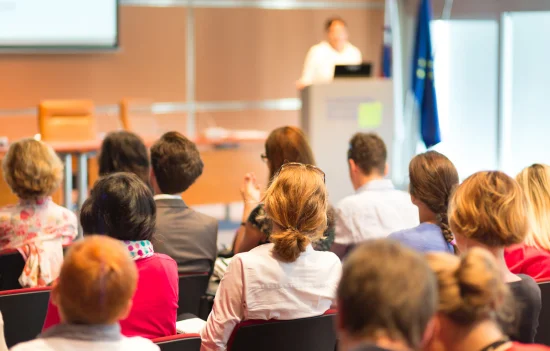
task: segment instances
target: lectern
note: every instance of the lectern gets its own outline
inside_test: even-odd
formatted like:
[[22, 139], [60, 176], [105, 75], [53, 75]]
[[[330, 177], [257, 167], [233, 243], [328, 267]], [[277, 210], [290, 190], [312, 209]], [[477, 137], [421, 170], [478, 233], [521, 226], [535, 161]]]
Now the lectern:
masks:
[[356, 132], [375, 132], [386, 142], [391, 173], [395, 134], [393, 83], [388, 79], [362, 78], [351, 78], [349, 79], [338, 79], [330, 83], [309, 86], [302, 91], [301, 127], [307, 135], [318, 165], [326, 174], [326, 180], [330, 201], [334, 205], [344, 197], [354, 192], [349, 177], [347, 154], [349, 147], [349, 140]]

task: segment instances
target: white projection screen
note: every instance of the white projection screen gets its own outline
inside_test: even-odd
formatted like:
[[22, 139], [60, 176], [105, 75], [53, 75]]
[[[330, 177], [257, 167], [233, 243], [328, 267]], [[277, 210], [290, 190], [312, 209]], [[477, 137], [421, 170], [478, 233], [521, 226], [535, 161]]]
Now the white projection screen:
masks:
[[114, 49], [118, 47], [118, 0], [0, 0], [0, 50], [14, 50], [69, 49]]

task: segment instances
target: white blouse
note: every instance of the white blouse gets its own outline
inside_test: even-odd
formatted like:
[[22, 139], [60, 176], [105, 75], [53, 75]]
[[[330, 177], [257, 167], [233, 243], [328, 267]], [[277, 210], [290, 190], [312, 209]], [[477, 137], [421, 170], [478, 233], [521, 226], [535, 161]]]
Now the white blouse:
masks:
[[213, 309], [201, 334], [202, 343], [201, 350], [226, 350], [227, 343], [235, 326], [241, 321], [253, 319], [265, 320], [274, 319], [287, 320], [304, 318], [321, 315], [334, 304], [337, 286], [341, 275], [341, 262], [334, 253], [315, 251], [310, 244], [295, 262], [287, 263], [277, 260], [271, 252], [275, 244], [264, 244], [246, 253], [236, 255], [231, 262], [221, 282], [216, 295]]

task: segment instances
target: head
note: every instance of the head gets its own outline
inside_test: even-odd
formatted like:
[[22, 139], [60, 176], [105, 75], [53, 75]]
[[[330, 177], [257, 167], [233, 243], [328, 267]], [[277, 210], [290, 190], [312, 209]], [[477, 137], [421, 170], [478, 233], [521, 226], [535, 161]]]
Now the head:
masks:
[[525, 244], [550, 251], [550, 166], [541, 164], [533, 164], [525, 169], [517, 175], [516, 179], [523, 191], [527, 199], [529, 211], [530, 229], [525, 239]]
[[84, 234], [103, 234], [119, 240], [127, 240], [131, 241], [150, 240], [155, 230], [156, 218], [156, 207], [152, 193], [147, 185], [140, 180], [136, 174], [123, 172], [108, 175], [99, 179], [92, 189], [89, 197], [83, 204], [80, 215], [80, 219]]
[[171, 194], [180, 194], [187, 190], [203, 172], [203, 164], [198, 150], [195, 144], [183, 135], [177, 132], [173, 131], [164, 134], [151, 148], [151, 162], [152, 166], [151, 179], [153, 187], [156, 193]]
[[141, 138], [133, 133], [125, 131], [111, 132], [104, 138], [98, 158], [99, 170], [99, 175], [104, 176], [112, 173], [121, 172], [128, 172], [136, 174], [141, 180], [147, 184], [149, 183], [149, 156], [148, 151]]
[[348, 32], [347, 25], [343, 19], [338, 17], [334, 17], [327, 20], [325, 24], [325, 29], [327, 37], [327, 40], [334, 49], [338, 51], [342, 51], [345, 47], [348, 42]]
[[273, 224], [273, 231], [269, 239], [274, 245], [274, 252], [279, 260], [286, 262], [294, 262], [311, 242], [321, 239], [327, 227], [327, 218], [328, 196], [324, 181], [324, 173], [319, 169], [313, 166], [294, 163], [284, 165], [267, 190], [264, 199], [266, 214]]
[[287, 162], [295, 162], [305, 164], [315, 165], [313, 154], [305, 135], [299, 128], [291, 126], [286, 126], [272, 130], [265, 143], [265, 154], [269, 170], [270, 179], [273, 179], [274, 175], [278, 172], [282, 165]]
[[474, 246], [481, 246], [493, 251], [503, 249], [511, 245], [521, 243], [529, 230], [527, 201], [520, 186], [514, 179], [499, 171], [478, 172], [466, 179], [457, 189], [451, 199], [449, 211], [449, 219], [451, 230], [455, 235], [458, 248], [462, 253]]
[[353, 348], [354, 344], [364, 342], [378, 343], [382, 341], [401, 344], [408, 349], [419, 349], [421, 345], [437, 306], [437, 287], [435, 277], [423, 257], [419, 254], [391, 240], [379, 239], [365, 242], [356, 248], [344, 262], [343, 271], [337, 294], [339, 312], [338, 319], [339, 338], [345, 349]]
[[70, 324], [103, 325], [113, 324], [127, 317], [131, 309], [133, 296], [137, 285], [137, 270], [135, 265], [123, 244], [116, 240], [103, 236], [90, 236], [72, 245], [64, 259], [59, 278], [52, 292], [53, 303], [58, 307], [62, 321]]
[[3, 160], [2, 166], [5, 179], [12, 192], [22, 199], [27, 200], [32, 200], [43, 197], [49, 196], [55, 192], [63, 179], [63, 164], [52, 148], [41, 142], [30, 138], [17, 141], [10, 145], [9, 149]]
[[388, 174], [387, 155], [387, 150], [384, 141], [377, 135], [373, 133], [357, 133], [351, 138], [348, 153], [348, 158], [350, 177], [353, 185], [356, 190], [365, 184], [369, 180], [383, 178]]
[[430, 151], [413, 157], [409, 165], [409, 172], [410, 184], [409, 189], [412, 201], [419, 209], [421, 221], [428, 219], [436, 222], [440, 227], [447, 242], [452, 243], [454, 238], [449, 226], [448, 218], [447, 214], [449, 201], [454, 190], [459, 185], [459, 177], [456, 169], [452, 162], [445, 156], [435, 151]]
[[481, 248], [473, 248], [460, 258], [446, 253], [430, 253], [426, 255], [428, 263], [436, 275], [438, 284], [439, 302], [435, 322], [437, 326], [429, 350], [449, 349], [445, 346], [456, 344], [457, 339], [462, 338], [481, 322], [490, 321], [494, 323], [494, 327], [498, 329], [498, 321], [513, 318], [514, 306], [509, 289], [501, 273], [494, 257], [489, 251]]

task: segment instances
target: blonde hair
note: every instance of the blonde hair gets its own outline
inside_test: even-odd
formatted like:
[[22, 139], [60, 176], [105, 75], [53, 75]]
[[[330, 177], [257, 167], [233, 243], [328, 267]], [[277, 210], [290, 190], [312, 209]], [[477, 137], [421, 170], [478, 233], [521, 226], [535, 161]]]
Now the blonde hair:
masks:
[[17, 141], [10, 145], [10, 147], [3, 161], [2, 167], [4, 178], [11, 189], [20, 199], [34, 199], [45, 196], [51, 195], [59, 186], [63, 178], [63, 164], [52, 148], [41, 142], [34, 139], [29, 138]]
[[136, 290], [138, 274], [137, 269], [127, 250], [121, 242], [106, 236], [88, 236], [83, 240], [72, 245], [65, 258], [55, 290], [58, 295], [57, 303], [66, 323], [93, 324], [110, 324], [116, 322], [127, 307]]
[[514, 309], [509, 288], [504, 280], [494, 257], [490, 252], [478, 247], [471, 249], [460, 258], [447, 253], [428, 253], [426, 256], [428, 263], [436, 275], [438, 284], [439, 296], [438, 310], [456, 323], [463, 325], [470, 325], [486, 319], [500, 320], [511, 319]]
[[324, 176], [318, 168], [301, 164], [294, 163], [289, 166], [284, 165], [267, 190], [264, 201], [267, 217], [273, 222], [275, 231], [270, 235], [270, 240], [274, 245], [274, 252], [283, 262], [294, 262], [305, 249], [310, 242], [314, 242], [322, 238], [323, 233], [327, 226], [327, 215], [328, 197], [324, 181]]
[[517, 176], [516, 180], [522, 188], [527, 199], [529, 211], [528, 215], [530, 220], [531, 229], [528, 232], [524, 241], [526, 245], [543, 249], [550, 251], [550, 166], [541, 164], [534, 164], [521, 171]]
[[453, 233], [461, 235], [479, 242], [489, 247], [505, 247], [522, 242], [527, 234], [529, 227], [527, 216], [527, 201], [519, 184], [513, 179], [502, 172], [491, 171], [477, 173], [469, 177], [458, 187], [451, 200], [449, 208], [449, 223]]

